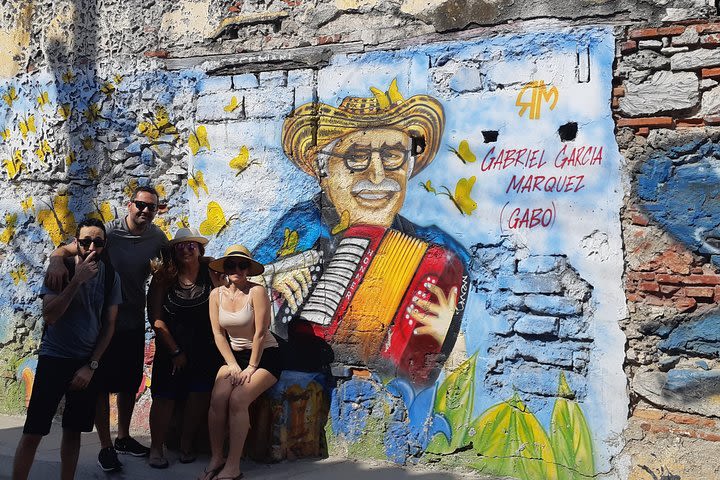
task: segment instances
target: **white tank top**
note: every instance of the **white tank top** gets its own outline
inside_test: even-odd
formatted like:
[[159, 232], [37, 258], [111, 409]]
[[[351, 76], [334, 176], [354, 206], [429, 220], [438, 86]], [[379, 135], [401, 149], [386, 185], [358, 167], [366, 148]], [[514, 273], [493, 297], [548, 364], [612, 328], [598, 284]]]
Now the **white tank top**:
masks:
[[[254, 310], [252, 304], [252, 298], [248, 294], [248, 299], [244, 307], [234, 312], [223, 309], [222, 304], [222, 296], [224, 292], [224, 288], [220, 288], [218, 301], [219, 309], [219, 325], [226, 330], [229, 338], [229, 343], [232, 350], [237, 351], [252, 348], [252, 343], [255, 332], [255, 321]], [[263, 348], [274, 347], [278, 346], [277, 342], [274, 336], [268, 331], [264, 338]]]

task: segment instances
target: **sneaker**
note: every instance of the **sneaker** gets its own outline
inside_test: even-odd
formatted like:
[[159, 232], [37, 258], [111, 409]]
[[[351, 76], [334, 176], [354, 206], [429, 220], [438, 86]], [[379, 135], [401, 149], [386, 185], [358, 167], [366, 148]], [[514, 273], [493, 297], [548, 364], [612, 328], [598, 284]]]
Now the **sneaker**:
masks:
[[116, 438], [114, 445], [117, 452], [121, 454], [127, 454], [138, 457], [144, 457], [149, 455], [150, 448], [144, 446], [131, 437], [127, 437], [122, 439]]
[[111, 447], [108, 447], [101, 449], [98, 455], [98, 464], [102, 470], [106, 472], [119, 471], [122, 467], [122, 463], [118, 459], [116, 451]]

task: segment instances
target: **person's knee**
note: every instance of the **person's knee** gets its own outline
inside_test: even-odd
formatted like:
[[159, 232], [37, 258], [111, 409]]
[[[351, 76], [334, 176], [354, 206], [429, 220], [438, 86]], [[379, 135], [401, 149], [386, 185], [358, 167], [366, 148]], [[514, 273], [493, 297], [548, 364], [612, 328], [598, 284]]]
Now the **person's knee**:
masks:
[[18, 445], [20, 449], [36, 449], [42, 440], [43, 436], [38, 434], [23, 434]]
[[243, 412], [248, 410], [250, 403], [248, 396], [244, 392], [234, 391], [230, 398], [229, 404], [230, 410], [232, 414]]

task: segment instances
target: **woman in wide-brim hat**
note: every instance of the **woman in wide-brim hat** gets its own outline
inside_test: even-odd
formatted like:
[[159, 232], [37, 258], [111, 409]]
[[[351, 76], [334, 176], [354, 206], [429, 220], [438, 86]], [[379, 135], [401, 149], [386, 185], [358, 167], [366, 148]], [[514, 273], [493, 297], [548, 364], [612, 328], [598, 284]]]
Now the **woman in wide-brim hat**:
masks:
[[[270, 332], [270, 305], [266, 289], [248, 278], [263, 273], [264, 267], [252, 258], [250, 251], [242, 245], [233, 245], [227, 249], [222, 257], [210, 263], [211, 268], [226, 275], [229, 284], [215, 288], [210, 295], [210, 317], [217, 347], [225, 361], [216, 378], [208, 418], [211, 449], [211, 459], [200, 479], [207, 480], [214, 478], [237, 479], [241, 477], [240, 460], [250, 424], [248, 407], [257, 397], [277, 382], [282, 370], [282, 363], [277, 341]], [[227, 458], [223, 458], [225, 433], [229, 429], [229, 446]]]
[[187, 463], [194, 461], [193, 444], [195, 433], [207, 414], [210, 396], [216, 374], [222, 361], [215, 345], [209, 315], [208, 299], [213, 288], [222, 283], [222, 276], [211, 271], [206, 260], [202, 262], [207, 239], [193, 228], [180, 228], [169, 243], [169, 251], [163, 252], [162, 264], [157, 264], [148, 295], [148, 314], [156, 335], [151, 388], [153, 401], [150, 413], [151, 443], [149, 465], [154, 468], [166, 468], [168, 464], [163, 447], [176, 399], [187, 398], [180, 441], [180, 462]]

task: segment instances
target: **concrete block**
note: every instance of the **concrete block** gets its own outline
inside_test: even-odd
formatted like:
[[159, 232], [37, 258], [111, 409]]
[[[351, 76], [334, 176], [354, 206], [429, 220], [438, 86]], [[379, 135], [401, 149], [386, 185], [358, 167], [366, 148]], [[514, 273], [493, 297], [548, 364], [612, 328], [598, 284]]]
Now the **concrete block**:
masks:
[[557, 296], [531, 294], [524, 297], [524, 304], [532, 311], [540, 314], [549, 315], [573, 315], [581, 313], [583, 307], [580, 303], [573, 299]]
[[312, 86], [314, 82], [314, 70], [310, 69], [301, 69], [297, 70], [291, 70], [287, 72], [287, 86], [290, 87], [308, 86]]
[[671, 57], [671, 68], [673, 71], [684, 70], [693, 70], [698, 68], [720, 66], [720, 49], [699, 49], [688, 52], [677, 53]]
[[230, 90], [229, 91], [219, 92], [199, 97], [196, 104], [196, 120], [200, 122], [241, 119], [243, 116], [243, 96], [237, 92]]
[[473, 92], [479, 91], [483, 89], [483, 83], [482, 76], [478, 68], [464, 65], [458, 68], [450, 80], [449, 87], [454, 91], [458, 93]]
[[261, 86], [266, 87], [280, 86], [281, 87], [287, 86], [287, 71], [268, 71], [266, 72], [259, 72], [259, 82]]
[[252, 73], [237, 75], [232, 77], [232, 85], [234, 89], [242, 89], [255, 88], [259, 86], [259, 81], [257, 75]]
[[298, 107], [307, 103], [311, 103], [316, 100], [316, 92], [314, 86], [299, 86], [294, 88], [294, 108], [298, 109]]
[[625, 96], [620, 98], [619, 103], [620, 111], [628, 116], [652, 115], [661, 112], [676, 110], [684, 110], [696, 106], [699, 100], [699, 82], [695, 73], [688, 72], [674, 73], [666, 71], [660, 71], [652, 75], [647, 81], [637, 84], [629, 82], [625, 84], [626, 92]]
[[592, 340], [593, 338], [588, 331], [588, 320], [583, 317], [567, 317], [559, 319], [559, 326], [558, 335], [561, 339], [588, 340]]
[[277, 87], [259, 87], [261, 88], [245, 92], [245, 113], [248, 118], [277, 118], [286, 116], [290, 113], [294, 105], [292, 89]]
[[566, 258], [563, 256], [535, 255], [519, 261], [517, 267], [518, 273], [546, 273], [556, 269], [560, 268], [566, 264]]
[[558, 331], [558, 318], [553, 317], [534, 315], [526, 315], [518, 319], [514, 326], [514, 331], [521, 334], [536, 335], [556, 335]]
[[513, 275], [501, 275], [497, 277], [497, 287], [500, 289], [507, 289], [517, 294], [528, 293], [560, 293], [562, 289], [560, 281], [558, 276], [550, 274], [528, 274], [523, 276]]
[[699, 319], [682, 324], [671, 332], [667, 339], [660, 342], [659, 347], [662, 351], [673, 354], [678, 354], [710, 356], [717, 357], [720, 353], [720, 314], [712, 312]]
[[197, 90], [200, 95], [229, 90], [232, 88], [232, 76], [211, 76], [202, 78], [198, 83]]

